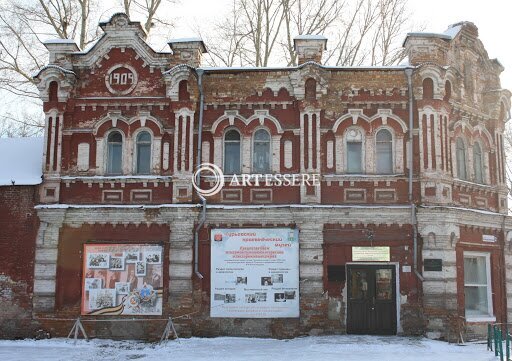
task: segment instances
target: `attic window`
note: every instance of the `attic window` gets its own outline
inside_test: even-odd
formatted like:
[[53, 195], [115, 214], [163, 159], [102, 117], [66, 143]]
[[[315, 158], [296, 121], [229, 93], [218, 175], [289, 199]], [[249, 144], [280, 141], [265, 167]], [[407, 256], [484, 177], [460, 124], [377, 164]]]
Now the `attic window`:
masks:
[[58, 101], [58, 83], [55, 81], [51, 81], [53, 82], [50, 82], [48, 91], [49, 97], [49, 101], [51, 102]]
[[433, 87], [434, 89], [433, 80], [430, 78], [425, 78], [423, 81], [423, 99], [433, 99]]
[[183, 80], [179, 82], [179, 90], [178, 97], [180, 101], [189, 101], [190, 99], [190, 95], [188, 89], [188, 82], [187, 80]]
[[444, 101], [449, 101], [451, 97], [451, 85], [450, 81], [447, 80], [445, 83], [445, 90]]
[[316, 80], [312, 78], [308, 78], [305, 83], [305, 99], [308, 101], [315, 101], [316, 99]]

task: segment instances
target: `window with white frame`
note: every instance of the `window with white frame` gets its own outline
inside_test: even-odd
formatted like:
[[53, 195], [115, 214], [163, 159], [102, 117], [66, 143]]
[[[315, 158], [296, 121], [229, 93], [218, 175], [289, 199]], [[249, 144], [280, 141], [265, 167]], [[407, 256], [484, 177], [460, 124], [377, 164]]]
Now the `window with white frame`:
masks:
[[456, 150], [457, 172], [457, 177], [460, 179], [465, 180], [467, 179], [466, 160], [466, 148], [463, 139], [459, 138], [456, 141]]
[[350, 129], [346, 134], [346, 154], [347, 152], [346, 165], [347, 163], [346, 169], [347, 173], [358, 174], [363, 174], [363, 137], [361, 131], [358, 129]]
[[390, 131], [386, 129], [382, 129], [377, 132], [376, 137], [376, 170], [378, 174], [389, 174], [393, 173], [393, 152], [392, 135]]
[[151, 171], [151, 136], [149, 132], [145, 131], [141, 131], [136, 138], [136, 174], [149, 174]]
[[270, 135], [267, 130], [263, 129], [259, 129], [254, 133], [253, 152], [253, 172], [265, 174], [270, 172]]
[[489, 253], [464, 252], [464, 284], [465, 306], [465, 312], [466, 318], [493, 317], [492, 300], [491, 274], [490, 272], [490, 257]]
[[226, 132], [224, 136], [224, 174], [239, 174], [241, 171], [241, 139], [240, 134], [237, 130], [231, 129]]
[[107, 174], [115, 175], [122, 174], [122, 155], [123, 139], [121, 133], [118, 131], [113, 131], [108, 135], [107, 142]]
[[474, 177], [474, 181], [478, 183], [483, 183], [483, 165], [482, 150], [480, 144], [476, 141], [473, 146], [473, 159]]

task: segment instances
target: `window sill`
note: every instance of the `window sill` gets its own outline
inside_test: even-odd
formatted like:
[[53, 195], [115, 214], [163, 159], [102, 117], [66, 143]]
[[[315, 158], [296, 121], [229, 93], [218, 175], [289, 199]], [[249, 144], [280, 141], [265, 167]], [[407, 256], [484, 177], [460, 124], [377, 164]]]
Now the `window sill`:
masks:
[[468, 180], [461, 179], [456, 177], [454, 177], [454, 181], [456, 182], [465, 184], [478, 187], [491, 188], [494, 186], [492, 185], [487, 184], [483, 183], [480, 183]]
[[466, 318], [466, 322], [475, 323], [491, 322], [495, 322], [496, 321], [496, 317], [494, 316], [472, 316]]

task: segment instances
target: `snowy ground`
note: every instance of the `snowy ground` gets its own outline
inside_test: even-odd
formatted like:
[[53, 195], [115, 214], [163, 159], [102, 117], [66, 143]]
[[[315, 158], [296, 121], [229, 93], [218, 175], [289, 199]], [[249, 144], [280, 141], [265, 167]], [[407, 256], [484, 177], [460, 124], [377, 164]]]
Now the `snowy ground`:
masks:
[[175, 360], [192, 361], [199, 360], [246, 361], [261, 360], [362, 361], [404, 361], [408, 360], [419, 361], [498, 361], [492, 352], [486, 350], [486, 344], [473, 344], [465, 346], [459, 346], [442, 342], [419, 338], [354, 336], [326, 336], [324, 337], [308, 337], [285, 340], [242, 338], [200, 338], [182, 339], [180, 343], [171, 340], [165, 345], [160, 346], [152, 344], [130, 341], [93, 340], [89, 342], [80, 340], [75, 347], [71, 340], [57, 339], [38, 341], [29, 340], [17, 341], [0, 341], [0, 360], [50, 360], [54, 361], [61, 360], [71, 361], [88, 360], [108, 361], [113, 360]]

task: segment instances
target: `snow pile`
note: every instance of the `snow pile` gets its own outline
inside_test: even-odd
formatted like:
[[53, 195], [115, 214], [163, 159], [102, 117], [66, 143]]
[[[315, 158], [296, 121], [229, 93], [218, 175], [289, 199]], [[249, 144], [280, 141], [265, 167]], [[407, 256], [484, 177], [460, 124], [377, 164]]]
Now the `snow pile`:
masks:
[[0, 186], [11, 185], [36, 185], [41, 183], [42, 179], [43, 144], [45, 139], [38, 137], [36, 138], [0, 138]]
[[471, 344], [463, 347], [448, 343], [420, 338], [372, 336], [350, 336], [303, 337], [290, 340], [221, 337], [217, 338], [201, 338], [181, 339], [181, 343], [170, 341], [161, 346], [133, 341], [93, 340], [89, 342], [80, 340], [75, 347], [72, 340], [57, 339], [38, 341], [0, 341], [0, 360], [20, 361], [31, 360], [96, 360], [100, 361], [117, 360], [181, 360], [194, 361], [198, 360], [247, 361], [263, 360], [348, 361], [430, 361], [434, 360], [451, 361], [495, 361], [494, 353], [487, 351], [485, 344]]

